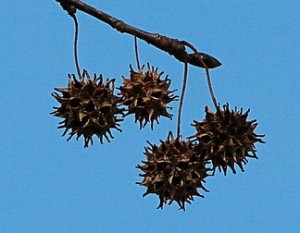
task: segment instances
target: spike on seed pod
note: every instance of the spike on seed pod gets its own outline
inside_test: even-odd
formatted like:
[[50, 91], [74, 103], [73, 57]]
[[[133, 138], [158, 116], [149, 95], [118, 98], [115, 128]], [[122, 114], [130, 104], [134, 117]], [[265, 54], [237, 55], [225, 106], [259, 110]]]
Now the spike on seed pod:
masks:
[[209, 175], [208, 173], [209, 169], [205, 167], [205, 162], [197, 157], [197, 155], [193, 149], [193, 144], [189, 141], [183, 141], [180, 136], [175, 138], [170, 131], [166, 140], [161, 142], [159, 146], [154, 145], [148, 142], [150, 146], [144, 151], [147, 161], [143, 161], [143, 165], [137, 165], [136, 167], [145, 173], [139, 175], [143, 177], [143, 181], [136, 183], [140, 185], [147, 187], [147, 189], [143, 196], [144, 197], [150, 194], [155, 194], [159, 196], [160, 203], [157, 208], [163, 208], [164, 205], [173, 203], [174, 201], [178, 203], [180, 209], [185, 210], [185, 202], [190, 203], [194, 200], [194, 196], [205, 197], [198, 192], [199, 188], [207, 191], [203, 185], [204, 179]]
[[163, 72], [159, 73], [157, 68], [151, 67], [148, 62], [148, 70], [145, 72], [143, 71], [144, 67], [143, 65], [138, 71], [134, 71], [130, 65], [130, 78], [123, 77], [123, 86], [119, 87], [120, 91], [119, 95], [121, 96], [123, 105], [127, 106], [128, 113], [125, 115], [129, 115], [131, 114], [135, 115], [135, 122], [139, 121], [140, 125], [140, 128], [144, 128], [150, 121], [152, 131], [153, 129], [154, 122], [158, 122], [158, 117], [163, 116], [172, 119], [172, 115], [167, 110], [172, 108], [167, 105], [173, 101], [179, 98], [172, 93], [177, 90], [171, 91], [169, 89], [171, 82], [167, 75], [163, 81], [161, 78]]
[[[77, 141], [82, 135], [84, 138], [84, 147], [88, 147], [90, 143], [93, 144], [93, 135], [96, 135], [103, 144], [103, 137], [109, 142], [113, 136], [110, 130], [115, 129], [121, 132], [120, 123], [123, 119], [119, 119], [118, 115], [124, 115], [124, 109], [119, 108], [120, 103], [120, 98], [114, 95], [114, 79], [104, 81], [101, 74], [98, 78], [96, 74], [92, 80], [87, 71], [84, 71], [82, 76], [78, 81], [74, 75], [68, 75], [68, 88], [55, 88], [56, 92], [52, 93], [52, 96], [61, 104], [60, 107], [54, 107], [55, 111], [50, 114], [64, 119], [58, 128], [66, 128], [62, 136], [65, 136], [70, 129], [69, 136], [67, 140], [68, 142], [75, 134]], [[57, 92], [61, 92], [60, 96]]]
[[194, 148], [200, 157], [205, 161], [211, 161], [214, 173], [217, 167], [221, 172], [221, 168], [226, 176], [228, 166], [234, 174], [236, 173], [235, 164], [244, 172], [243, 164], [244, 165], [248, 162], [247, 158], [257, 158], [255, 147], [255, 142], [265, 143], [261, 138], [265, 136], [256, 134], [253, 132], [257, 125], [256, 120], [247, 121], [248, 114], [250, 110], [249, 108], [244, 114], [242, 108], [239, 112], [236, 107], [233, 111], [229, 109], [229, 104], [225, 104], [222, 110], [220, 106], [214, 114], [208, 107], [205, 108], [206, 116], [202, 122], [195, 121], [192, 125], [196, 130], [196, 134], [188, 138], [195, 144]]

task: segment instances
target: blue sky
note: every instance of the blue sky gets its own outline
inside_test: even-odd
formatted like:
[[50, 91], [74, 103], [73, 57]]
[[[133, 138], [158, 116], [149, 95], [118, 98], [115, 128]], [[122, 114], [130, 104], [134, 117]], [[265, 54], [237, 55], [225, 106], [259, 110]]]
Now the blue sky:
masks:
[[[205, 199], [197, 199], [183, 211], [179, 211], [176, 204], [157, 210], [158, 198], [153, 195], [141, 198], [146, 189], [134, 184], [140, 180], [139, 172], [134, 166], [144, 159], [143, 151], [147, 140], [157, 144], [160, 139], [165, 139], [169, 130], [176, 131], [176, 121], [162, 119], [153, 132], [148, 128], [139, 130], [132, 117], [128, 117], [122, 124], [123, 133], [113, 132], [115, 139], [109, 144], [96, 143], [87, 149], [83, 149], [83, 140], [66, 142], [66, 138], [61, 138], [62, 130], [55, 129], [60, 121], [49, 114], [57, 103], [51, 96], [54, 87], [65, 87], [67, 83], [67, 74], [76, 72], [73, 56], [73, 37], [74, 29], [72, 20], [54, 0], [45, 1], [1, 1], [0, 66], [1, 72], [0, 87], [1, 128], [0, 141], [0, 232], [9, 233], [28, 232], [51, 233], [108, 232], [112, 233], [127, 232], [217, 232], [244, 233], [261, 232], [267, 233], [299, 232], [300, 187], [298, 166], [300, 161], [299, 138], [299, 97], [299, 72], [300, 2], [291, 0], [286, 2], [261, 0], [247, 1], [138, 1], [134, 0], [112, 1], [101, 1], [91, 0], [87, 3], [144, 30], [188, 41], [200, 50], [216, 57], [224, 64], [211, 72], [215, 91], [219, 102], [246, 109], [251, 108], [249, 119], [258, 119], [257, 133], [266, 134], [265, 143], [257, 145], [259, 160], [250, 160], [244, 171], [234, 175], [230, 173], [225, 177], [220, 173], [208, 179], [205, 187], [211, 191], [205, 194]], [[91, 73], [101, 73], [105, 78], [117, 78], [117, 84], [121, 85], [121, 77], [129, 75], [129, 64], [135, 65], [132, 37], [115, 31], [107, 25], [78, 11], [77, 16], [80, 24], [79, 47], [80, 65]], [[205, 105], [213, 107], [208, 91], [203, 70], [191, 66], [183, 114], [182, 134], [186, 137], [195, 133], [190, 124], [194, 119], [203, 120]], [[183, 70], [183, 65], [167, 54], [141, 41], [139, 47], [141, 62], [153, 65], [171, 76], [173, 89], [180, 89]], [[176, 118], [177, 102], [172, 111]]]

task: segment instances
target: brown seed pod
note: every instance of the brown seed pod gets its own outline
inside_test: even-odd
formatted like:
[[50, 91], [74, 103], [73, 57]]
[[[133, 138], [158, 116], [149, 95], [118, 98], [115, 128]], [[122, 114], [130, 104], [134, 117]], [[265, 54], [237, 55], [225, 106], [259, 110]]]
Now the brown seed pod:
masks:
[[250, 110], [249, 108], [244, 114], [242, 109], [239, 111], [229, 109], [229, 104], [225, 104], [222, 110], [219, 106], [215, 114], [207, 107], [205, 108], [206, 116], [202, 122], [194, 121], [195, 122], [191, 125], [196, 128], [196, 134], [188, 138], [195, 144], [195, 149], [200, 157], [206, 161], [211, 161], [214, 172], [216, 168], [222, 169], [226, 176], [227, 168], [228, 166], [235, 175], [236, 172], [234, 167], [234, 163], [238, 165], [243, 172], [244, 170], [243, 165], [248, 162], [247, 157], [252, 158], [257, 158], [256, 152], [254, 144], [257, 142], [264, 143], [264, 141], [260, 138], [265, 136], [253, 133], [257, 125], [256, 120], [247, 121], [248, 114]]
[[144, 193], [143, 197], [151, 193], [159, 196], [160, 202], [158, 208], [162, 208], [168, 201], [170, 205], [174, 201], [176, 201], [181, 209], [185, 210], [185, 202], [190, 203], [194, 200], [193, 196], [204, 197], [196, 190], [200, 188], [207, 191], [203, 186], [204, 179], [208, 176], [207, 172], [208, 170], [205, 166], [205, 162], [199, 158], [193, 149], [191, 141], [183, 141], [180, 137], [174, 138], [170, 131], [166, 141], [161, 141], [159, 147], [148, 142], [150, 146], [146, 147], [144, 153], [148, 161], [143, 161], [143, 165], [137, 165], [137, 168], [141, 169], [144, 173], [139, 175], [143, 177], [143, 182], [137, 182], [137, 184], [147, 187], [147, 191]]
[[153, 124], [155, 120], [158, 123], [158, 117], [163, 116], [172, 119], [172, 116], [167, 110], [172, 108], [167, 106], [171, 101], [177, 100], [178, 96], [174, 96], [172, 93], [177, 90], [171, 91], [169, 89], [171, 81], [167, 76], [163, 81], [161, 78], [163, 72], [159, 73], [157, 71], [154, 67], [150, 68], [149, 62], [147, 72], [143, 72], [144, 66], [136, 72], [130, 65], [130, 78], [123, 78], [123, 86], [120, 87], [120, 95], [122, 99], [122, 104], [127, 106], [128, 112], [126, 115], [135, 114], [135, 122], [139, 121], [141, 128], [145, 127], [148, 122], [151, 122], [151, 129], [153, 129]]
[[81, 77], [78, 81], [74, 75], [69, 75], [68, 86], [67, 88], [55, 88], [56, 91], [61, 92], [62, 96], [55, 92], [51, 95], [62, 105], [59, 107], [54, 107], [55, 111], [52, 112], [53, 115], [64, 119], [58, 128], [66, 128], [62, 136], [63, 136], [70, 130], [68, 141], [76, 134], [77, 136], [77, 141], [82, 135], [84, 138], [84, 147], [88, 147], [89, 143], [93, 144], [92, 136], [96, 135], [102, 144], [104, 136], [109, 143], [113, 136], [110, 129], [114, 129], [121, 131], [119, 122], [123, 120], [116, 117], [120, 114], [123, 115], [124, 109], [118, 107], [119, 105], [120, 98], [114, 95], [114, 79], [104, 82], [101, 74], [98, 78], [95, 73], [93, 81], [86, 70]]

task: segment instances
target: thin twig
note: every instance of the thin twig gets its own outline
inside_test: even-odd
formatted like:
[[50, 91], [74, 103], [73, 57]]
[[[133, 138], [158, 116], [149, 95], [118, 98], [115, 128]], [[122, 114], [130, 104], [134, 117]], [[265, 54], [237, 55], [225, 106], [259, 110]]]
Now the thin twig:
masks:
[[74, 43], [74, 53], [75, 63], [77, 71], [79, 78], [80, 80], [81, 78], [81, 74], [78, 58], [78, 47], [77, 49], [78, 45], [78, 22], [75, 14], [71, 14], [69, 15], [73, 18], [75, 26], [75, 30]]
[[135, 35], [134, 38], [134, 46], [136, 61], [138, 70], [140, 70], [140, 65], [138, 51], [137, 37]]
[[218, 104], [215, 96], [214, 93], [210, 77], [209, 70], [210, 69], [206, 69], [206, 73], [207, 81], [209, 89], [210, 94], [213, 102], [216, 109], [217, 111], [218, 107]]
[[[175, 58], [184, 63], [186, 62], [192, 65], [204, 68], [213, 68], [220, 66], [221, 64], [217, 59], [207, 54], [203, 53], [195, 53], [189, 54], [186, 52], [186, 48], [187, 42], [183, 43], [183, 41], [171, 38], [155, 33], [150, 33], [134, 27], [97, 9], [94, 8], [78, 0], [55, 0], [62, 5], [64, 9], [69, 5], [94, 17], [108, 24], [117, 30], [122, 33], [127, 33], [137, 37], [142, 40], [174, 56]], [[205, 67], [203, 65], [203, 60], [207, 66]], [[198, 59], [202, 56], [202, 61]]]
[[177, 128], [177, 137], [179, 137], [181, 132], [180, 133], [181, 123], [181, 119], [183, 103], [183, 102], [186, 88], [188, 76], [188, 64], [186, 61], [184, 64], [184, 75], [182, 87], [180, 98], [178, 113]]

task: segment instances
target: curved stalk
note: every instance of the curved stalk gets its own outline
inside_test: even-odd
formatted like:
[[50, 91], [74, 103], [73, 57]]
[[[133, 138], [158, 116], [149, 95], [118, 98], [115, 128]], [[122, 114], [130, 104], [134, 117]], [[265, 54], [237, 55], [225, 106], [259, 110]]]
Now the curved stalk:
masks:
[[140, 70], [140, 64], [139, 60], [138, 47], [137, 37], [135, 35], [134, 37], [134, 44], [135, 56], [138, 70]]
[[78, 75], [81, 80], [81, 74], [78, 58], [78, 47], [77, 49], [78, 45], [78, 22], [75, 14], [71, 14], [69, 15], [73, 18], [75, 27], [74, 45], [74, 55], [75, 63]]
[[182, 87], [180, 99], [178, 111], [177, 128], [177, 137], [179, 137], [181, 132], [180, 133], [181, 123], [181, 119], [183, 104], [184, 97], [187, 83], [188, 75], [188, 64], [186, 61], [184, 64], [184, 75]]
[[215, 96], [214, 93], [210, 77], [209, 70], [210, 69], [206, 69], [206, 74], [208, 86], [210, 94], [211, 97], [214, 105], [217, 111], [218, 107], [218, 104]]

